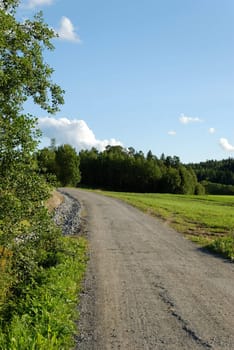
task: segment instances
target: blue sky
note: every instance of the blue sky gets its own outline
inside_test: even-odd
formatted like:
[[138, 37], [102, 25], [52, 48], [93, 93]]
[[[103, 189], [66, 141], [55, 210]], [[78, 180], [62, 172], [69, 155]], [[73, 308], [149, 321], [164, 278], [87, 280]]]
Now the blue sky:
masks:
[[150, 149], [157, 157], [162, 154], [179, 156], [182, 162], [197, 162], [209, 159], [221, 159], [233, 156], [234, 146], [234, 0], [109, 0], [24, 0], [18, 16], [27, 17], [42, 9], [45, 21], [59, 33], [60, 39], [54, 40], [55, 52], [45, 54], [45, 59], [55, 70], [53, 79], [66, 91], [65, 104], [57, 115], [49, 119], [46, 114], [29, 104], [27, 108], [41, 118], [39, 124], [47, 138], [55, 137], [58, 143], [69, 143], [78, 149], [94, 147], [102, 149], [108, 144], [121, 144], [125, 147], [133, 147], [146, 153]]

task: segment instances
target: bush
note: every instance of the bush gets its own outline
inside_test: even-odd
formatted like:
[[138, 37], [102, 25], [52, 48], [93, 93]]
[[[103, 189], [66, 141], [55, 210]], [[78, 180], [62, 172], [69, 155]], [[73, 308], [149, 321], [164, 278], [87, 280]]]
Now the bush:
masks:
[[195, 193], [193, 194], [198, 195], [204, 195], [206, 192], [205, 188], [201, 183], [197, 183], [195, 187]]

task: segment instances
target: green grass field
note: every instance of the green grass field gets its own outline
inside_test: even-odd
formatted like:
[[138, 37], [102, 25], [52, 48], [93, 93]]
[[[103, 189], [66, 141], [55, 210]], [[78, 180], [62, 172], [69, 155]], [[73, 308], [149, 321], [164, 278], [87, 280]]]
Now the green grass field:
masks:
[[169, 225], [185, 235], [190, 239], [208, 248], [229, 258], [234, 259], [234, 196], [214, 196], [210, 195], [200, 196], [176, 195], [166, 194], [141, 194], [129, 193], [109, 192], [103, 191], [100, 193], [121, 199], [138, 208], [143, 211], [167, 221]]

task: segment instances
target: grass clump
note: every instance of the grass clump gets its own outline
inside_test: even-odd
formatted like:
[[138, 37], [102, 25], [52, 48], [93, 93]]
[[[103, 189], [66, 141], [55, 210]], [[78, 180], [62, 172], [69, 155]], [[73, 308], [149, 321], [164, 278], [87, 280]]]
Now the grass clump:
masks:
[[13, 350], [62, 350], [71, 349], [74, 344], [73, 336], [77, 332], [76, 327], [76, 321], [78, 318], [77, 303], [78, 305], [78, 294], [81, 289], [81, 282], [84, 274], [87, 258], [87, 241], [81, 237], [77, 238], [63, 237], [63, 248], [59, 255], [59, 263], [47, 269], [42, 269], [39, 278], [40, 281], [33, 281], [27, 287], [24, 293], [20, 299], [12, 300], [10, 305], [12, 317], [7, 323], [2, 314], [1, 322], [0, 339], [0, 349], [4, 350], [8, 349]]
[[232, 235], [225, 237], [221, 237], [216, 239], [208, 245], [207, 246], [208, 249], [216, 253], [220, 254], [225, 257], [233, 261], [234, 261], [234, 235]]

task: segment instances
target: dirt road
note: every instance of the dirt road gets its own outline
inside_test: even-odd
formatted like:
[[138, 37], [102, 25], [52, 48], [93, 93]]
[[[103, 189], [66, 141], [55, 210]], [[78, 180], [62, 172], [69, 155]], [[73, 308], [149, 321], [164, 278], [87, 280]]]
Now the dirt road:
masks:
[[86, 213], [90, 243], [90, 259], [82, 302], [81, 319], [80, 325], [81, 335], [78, 340], [77, 349], [88, 350], [92, 349], [99, 350], [111, 349], [134, 350], [153, 350], [157, 349], [164, 350], [223, 349], [234, 350], [234, 264], [202, 252], [198, 247], [184, 238], [165, 224], [119, 201], [81, 190], [66, 189], [66, 191], [79, 200]]

